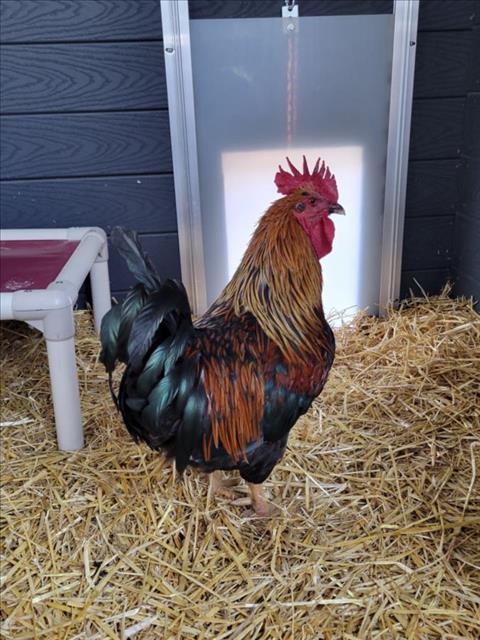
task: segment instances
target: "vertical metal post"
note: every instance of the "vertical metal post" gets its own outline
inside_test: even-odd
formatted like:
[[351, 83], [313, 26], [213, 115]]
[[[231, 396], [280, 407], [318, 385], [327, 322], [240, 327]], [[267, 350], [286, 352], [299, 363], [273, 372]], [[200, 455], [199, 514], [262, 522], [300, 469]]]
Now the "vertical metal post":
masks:
[[207, 304], [206, 293], [199, 181], [191, 55], [188, 4], [187, 0], [160, 0], [163, 35], [171, 138], [178, 226], [182, 279], [187, 290], [194, 313], [203, 313]]
[[419, 0], [394, 0], [394, 32], [390, 105], [386, 171], [380, 290], [379, 304], [381, 315], [387, 307], [399, 297], [401, 272], [406, 193], [412, 104], [419, 4]]

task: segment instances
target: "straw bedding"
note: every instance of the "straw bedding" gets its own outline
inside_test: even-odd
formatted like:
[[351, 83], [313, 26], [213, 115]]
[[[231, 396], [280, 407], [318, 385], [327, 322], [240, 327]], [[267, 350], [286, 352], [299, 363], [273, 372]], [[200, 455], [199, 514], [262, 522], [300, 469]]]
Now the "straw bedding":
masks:
[[480, 320], [468, 301], [443, 297], [414, 300], [382, 320], [361, 316], [337, 332], [338, 354], [328, 385], [310, 413], [296, 426], [287, 454], [266, 484], [270, 499], [279, 506], [278, 516], [266, 521], [249, 513], [246, 489], [239, 483], [237, 501], [210, 498], [206, 476], [188, 470], [180, 482], [165, 458], [131, 442], [111, 404], [103, 371], [97, 360], [98, 347], [88, 312], [77, 313], [77, 351], [87, 448], [72, 455], [56, 451], [45, 353], [41, 336], [20, 323], [4, 323], [2, 329], [2, 619], [3, 638], [87, 638], [243, 639], [480, 638]]

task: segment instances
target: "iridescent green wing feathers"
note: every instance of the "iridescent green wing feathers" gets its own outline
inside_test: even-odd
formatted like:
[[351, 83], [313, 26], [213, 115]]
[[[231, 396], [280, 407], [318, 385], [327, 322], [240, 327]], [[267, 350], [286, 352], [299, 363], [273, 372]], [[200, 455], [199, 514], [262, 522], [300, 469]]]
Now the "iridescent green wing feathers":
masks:
[[[180, 367], [176, 365], [182, 358], [193, 335], [191, 313], [186, 292], [182, 284], [168, 279], [162, 282], [148, 257], [143, 251], [135, 233], [116, 228], [112, 234], [112, 242], [125, 259], [130, 270], [139, 281], [132, 289], [122, 303], [116, 305], [107, 313], [102, 322], [100, 359], [109, 374], [110, 387], [114, 401], [119, 405], [112, 387], [111, 375], [118, 361], [128, 365], [120, 391], [120, 406], [127, 426], [134, 436], [144, 439], [153, 447], [161, 436], [156, 432], [167, 413], [172, 417], [173, 403], [177, 412], [184, 405], [195, 380], [190, 371], [182, 375], [186, 362]], [[178, 391], [181, 390], [182, 402], [178, 403]]]

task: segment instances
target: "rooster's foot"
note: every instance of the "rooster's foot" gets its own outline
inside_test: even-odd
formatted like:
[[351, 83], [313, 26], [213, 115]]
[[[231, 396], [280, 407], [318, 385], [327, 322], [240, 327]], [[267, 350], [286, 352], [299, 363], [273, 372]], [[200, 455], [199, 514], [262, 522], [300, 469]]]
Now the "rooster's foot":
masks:
[[210, 481], [211, 491], [213, 496], [220, 496], [232, 500], [236, 498], [235, 492], [233, 488], [237, 483], [234, 478], [228, 479], [224, 477], [220, 471], [215, 471], [210, 474]]
[[272, 516], [275, 510], [274, 506], [269, 503], [266, 499], [263, 494], [263, 489], [260, 484], [256, 484], [248, 483], [251, 494], [252, 507], [256, 514], [261, 517], [268, 517]]

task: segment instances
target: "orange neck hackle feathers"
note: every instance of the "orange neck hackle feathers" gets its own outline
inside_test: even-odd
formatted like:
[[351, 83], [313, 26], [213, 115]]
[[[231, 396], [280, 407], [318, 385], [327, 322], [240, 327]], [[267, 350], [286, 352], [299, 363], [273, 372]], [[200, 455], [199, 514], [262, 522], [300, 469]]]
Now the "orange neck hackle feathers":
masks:
[[326, 347], [322, 325], [323, 313], [321, 304], [322, 278], [321, 268], [310, 240], [292, 214], [297, 195], [292, 194], [274, 202], [260, 221], [239, 267], [217, 302], [230, 302], [237, 316], [248, 311], [254, 316], [264, 332], [281, 350], [288, 359], [299, 360], [315, 358], [323, 360], [323, 351]]

